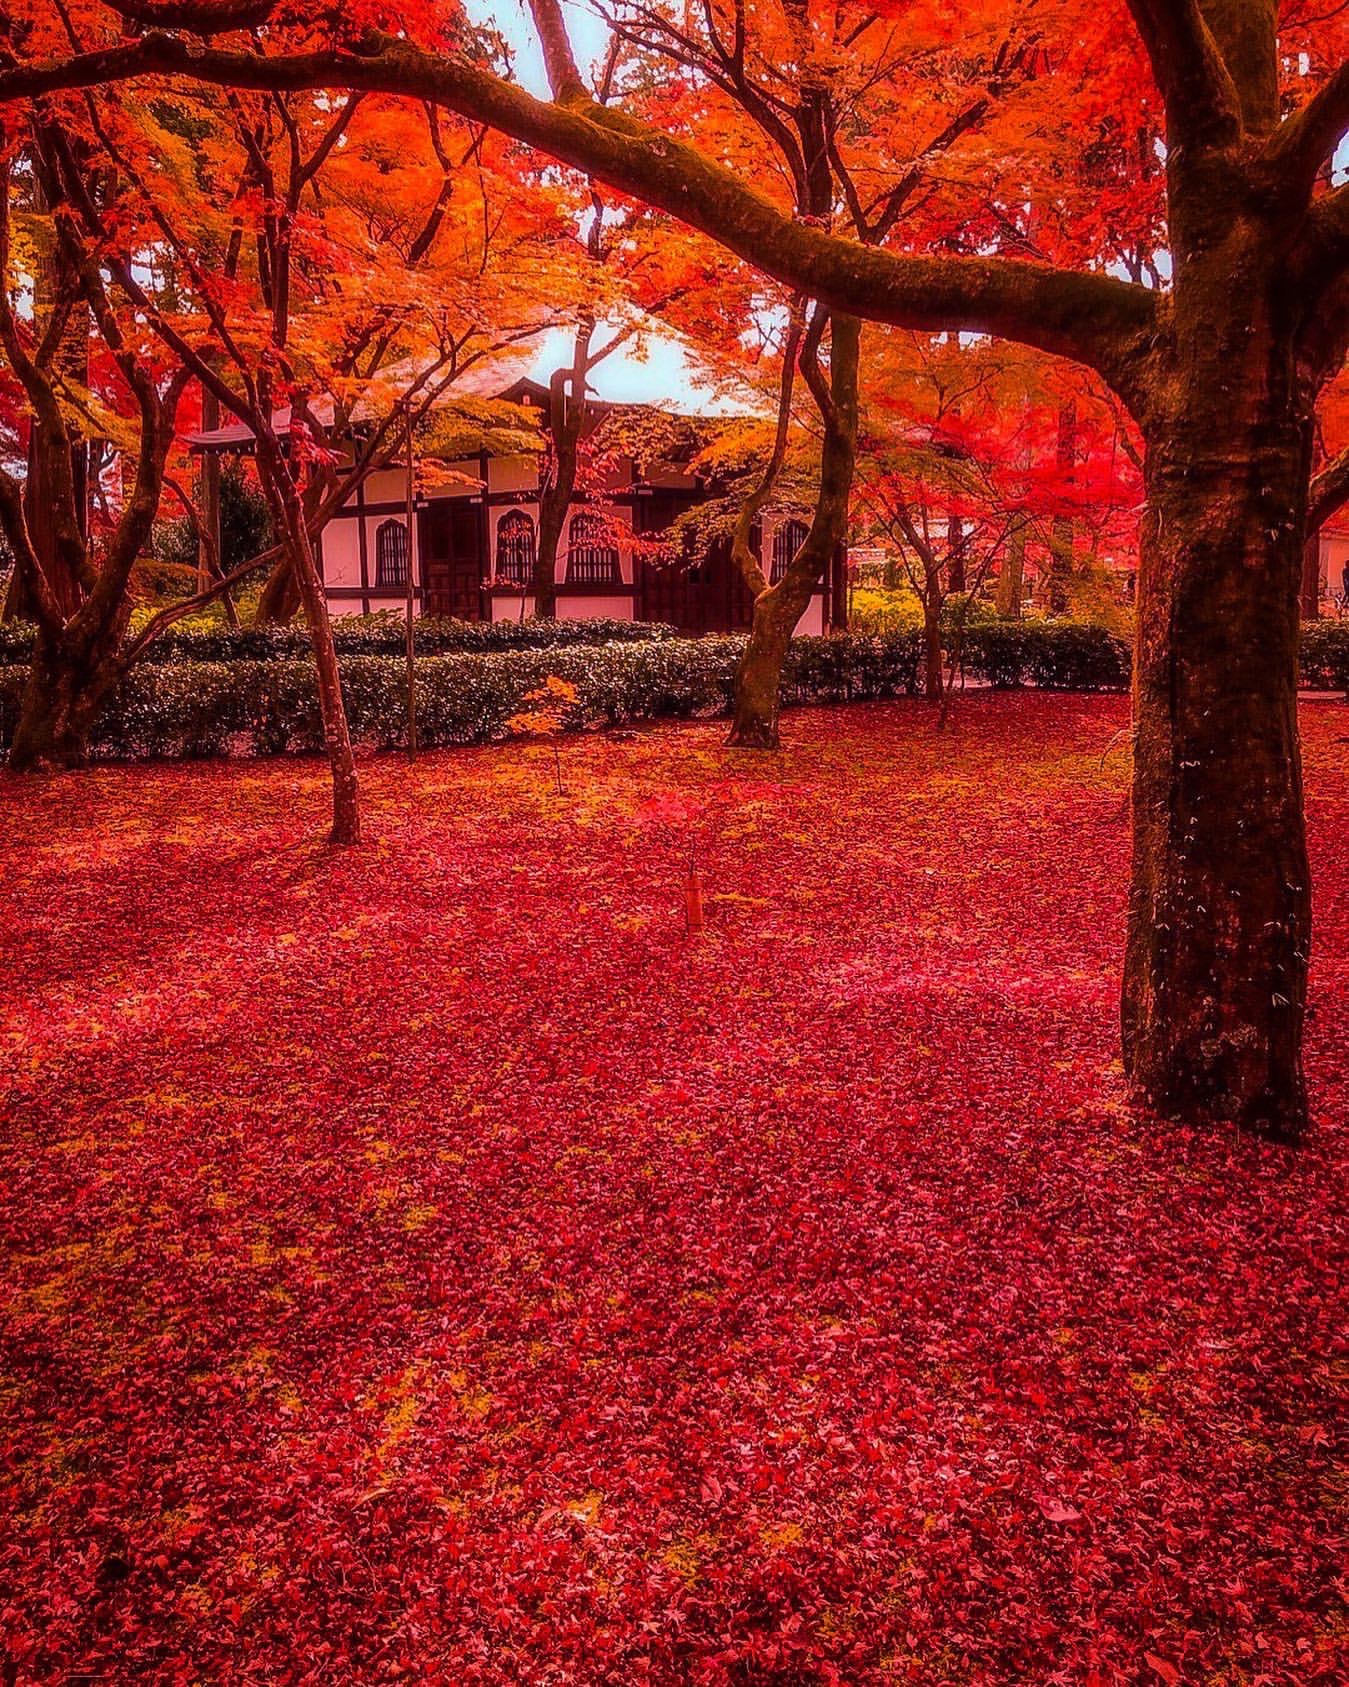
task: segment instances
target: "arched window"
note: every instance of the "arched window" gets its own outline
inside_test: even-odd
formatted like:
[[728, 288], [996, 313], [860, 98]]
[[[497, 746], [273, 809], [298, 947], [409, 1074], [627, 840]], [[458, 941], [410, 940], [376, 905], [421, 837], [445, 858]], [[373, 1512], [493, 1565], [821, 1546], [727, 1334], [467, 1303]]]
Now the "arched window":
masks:
[[571, 517], [566, 579], [568, 585], [615, 585], [620, 581], [618, 549], [609, 541], [607, 525], [602, 517], [593, 511], [580, 510]]
[[381, 522], [376, 532], [376, 587], [383, 590], [406, 589], [408, 582], [409, 547], [407, 527], [402, 521], [391, 518]]
[[533, 579], [536, 556], [536, 533], [534, 521], [524, 510], [509, 510], [501, 519], [497, 528], [495, 574], [498, 579], [520, 585], [528, 585]]
[[808, 527], [801, 521], [793, 518], [778, 526], [773, 536], [770, 580], [770, 584], [776, 584], [783, 578], [791, 562], [806, 540]]

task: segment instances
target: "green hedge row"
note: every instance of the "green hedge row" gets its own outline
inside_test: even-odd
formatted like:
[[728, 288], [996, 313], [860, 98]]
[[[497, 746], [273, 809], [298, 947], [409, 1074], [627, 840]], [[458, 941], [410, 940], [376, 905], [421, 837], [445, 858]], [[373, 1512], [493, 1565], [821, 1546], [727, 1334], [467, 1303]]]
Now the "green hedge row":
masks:
[[[422, 619], [415, 624], [415, 643], [418, 654], [429, 655], [660, 641], [677, 638], [676, 629], [660, 624], [613, 620], [469, 622], [446, 619]], [[185, 622], [170, 627], [145, 650], [141, 663], [258, 661], [307, 657], [311, 646], [305, 625], [230, 628], [226, 625]], [[404, 621], [398, 613], [334, 618], [334, 639], [341, 655], [402, 655], [405, 648]], [[25, 663], [31, 655], [35, 630], [27, 623], [0, 624], [0, 666]]]
[[[712, 716], [728, 710], [742, 640], [736, 636], [692, 639], [421, 657], [416, 668], [419, 735], [426, 745], [479, 743], [506, 736], [506, 721], [523, 707], [523, 698], [552, 674], [572, 682], [579, 693], [574, 725], [615, 725], [645, 718]], [[184, 662], [133, 667], [102, 717], [91, 747], [107, 757], [203, 757], [233, 752], [265, 755], [322, 749], [322, 738], [312, 665], [307, 660]], [[918, 652], [915, 640], [848, 637], [794, 640], [785, 677], [787, 701], [833, 701], [891, 696], [914, 689]], [[343, 689], [353, 738], [385, 749], [404, 742], [406, 714], [406, 664], [394, 657], [348, 656], [342, 660]], [[0, 738], [7, 744], [17, 718], [26, 670], [0, 667]]]
[[1128, 689], [1131, 678], [1131, 650], [1126, 640], [1101, 625], [1063, 620], [1026, 620], [1014, 622], [980, 621], [966, 627], [960, 641], [960, 655], [965, 674], [1004, 689], [1032, 685], [1046, 689], [1097, 691]]
[[[425, 655], [417, 663], [418, 714], [422, 741], [430, 745], [478, 743], [501, 738], [529, 692], [552, 674], [572, 682], [579, 696], [573, 726], [616, 725], [649, 718], [713, 716], [729, 710], [740, 636], [557, 644], [553, 649], [517, 649]], [[98, 755], [113, 757], [194, 757], [233, 753], [265, 755], [322, 749], [313, 667], [306, 656], [265, 660], [185, 661], [138, 665], [128, 674], [101, 721], [92, 747]], [[1130, 679], [1129, 647], [1106, 629], [1069, 623], [980, 623], [965, 632], [961, 654], [965, 676], [1004, 688], [1032, 685], [1053, 689], [1116, 690], [1126, 689]], [[917, 691], [922, 643], [916, 631], [793, 640], [784, 677], [784, 699], [788, 704], [878, 699]], [[358, 741], [386, 749], [403, 743], [406, 716], [405, 663], [399, 656], [347, 654], [342, 659], [343, 684], [352, 734]], [[1329, 689], [1349, 690], [1349, 637], [1328, 623], [1304, 643], [1304, 682]], [[8, 744], [16, 720], [27, 670], [14, 664], [0, 667], [0, 743]]]

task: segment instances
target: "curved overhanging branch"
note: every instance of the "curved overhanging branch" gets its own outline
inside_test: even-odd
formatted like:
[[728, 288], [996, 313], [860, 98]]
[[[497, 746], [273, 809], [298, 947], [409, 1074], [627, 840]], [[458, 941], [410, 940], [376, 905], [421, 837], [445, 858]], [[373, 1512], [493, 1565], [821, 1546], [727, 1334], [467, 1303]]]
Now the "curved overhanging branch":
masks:
[[1309, 533], [1314, 534], [1349, 502], [1349, 449], [1329, 461], [1313, 478], [1310, 486], [1307, 524]]
[[342, 88], [417, 99], [489, 125], [687, 223], [787, 286], [836, 310], [918, 331], [977, 331], [1009, 339], [1094, 367], [1132, 403], [1130, 369], [1159, 324], [1159, 298], [1148, 289], [1100, 274], [1068, 271], [1008, 258], [914, 257], [878, 250], [792, 219], [746, 183], [692, 146], [630, 116], [598, 104], [579, 88], [560, 101], [547, 102], [457, 55], [437, 55], [388, 36], [372, 35], [361, 52], [335, 51], [270, 57], [218, 49], [158, 31], [134, 42], [57, 61], [0, 71], [0, 103], [153, 75], [182, 76], [217, 85], [267, 90]]

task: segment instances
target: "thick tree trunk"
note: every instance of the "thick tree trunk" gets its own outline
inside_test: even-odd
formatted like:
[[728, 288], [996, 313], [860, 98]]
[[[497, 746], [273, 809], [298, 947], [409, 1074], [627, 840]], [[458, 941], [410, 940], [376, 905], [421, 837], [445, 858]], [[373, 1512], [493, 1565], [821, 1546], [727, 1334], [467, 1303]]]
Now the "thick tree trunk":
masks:
[[1210, 336], [1211, 380], [1176, 382], [1176, 390], [1208, 394], [1149, 428], [1148, 497], [1141, 561], [1135, 682], [1134, 847], [1122, 1013], [1125, 1065], [1142, 1098], [1169, 1117], [1195, 1122], [1224, 1119], [1280, 1137], [1296, 1137], [1306, 1118], [1301, 1050], [1310, 932], [1310, 895], [1296, 711], [1298, 616], [1310, 430], [1289, 391], [1292, 384], [1276, 346], [1269, 350], [1271, 397], [1239, 395], [1233, 361]]
[[831, 356], [827, 390], [814, 357], [818, 343], [814, 328], [807, 336], [808, 353], [803, 353], [802, 371], [813, 391], [825, 422], [819, 489], [811, 527], [802, 546], [777, 584], [760, 591], [755, 599], [751, 631], [736, 674], [733, 724], [727, 743], [734, 748], [777, 748], [780, 743], [778, 722], [782, 670], [791, 636], [841, 544], [846, 544], [849, 506], [856, 452], [860, 326], [858, 319], [836, 313], [830, 318]]
[[39, 631], [7, 762], [13, 771], [24, 772], [80, 766], [87, 760], [90, 736], [103, 705], [121, 674], [115, 654], [115, 642], [97, 654], [70, 648]]

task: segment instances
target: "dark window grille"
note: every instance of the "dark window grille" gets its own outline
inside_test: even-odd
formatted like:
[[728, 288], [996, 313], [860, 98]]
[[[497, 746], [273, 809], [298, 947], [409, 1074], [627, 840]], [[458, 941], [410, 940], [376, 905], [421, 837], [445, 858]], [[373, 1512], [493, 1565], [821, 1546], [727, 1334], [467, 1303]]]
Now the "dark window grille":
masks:
[[533, 519], [526, 512], [515, 510], [503, 515], [497, 530], [496, 566], [495, 572], [498, 579], [519, 585], [528, 585], [533, 579], [536, 556], [536, 531]]
[[409, 551], [407, 527], [404, 523], [391, 518], [381, 523], [376, 532], [376, 586], [380, 589], [406, 589], [408, 582]]
[[592, 512], [580, 511], [571, 520], [566, 579], [568, 585], [612, 585], [620, 582], [618, 549], [606, 540], [606, 527], [602, 518]]
[[791, 519], [777, 527], [773, 537], [772, 550], [770, 584], [776, 584], [783, 578], [791, 562], [807, 538], [807, 529], [804, 523], [796, 519]]

